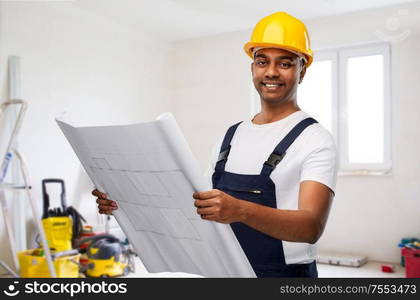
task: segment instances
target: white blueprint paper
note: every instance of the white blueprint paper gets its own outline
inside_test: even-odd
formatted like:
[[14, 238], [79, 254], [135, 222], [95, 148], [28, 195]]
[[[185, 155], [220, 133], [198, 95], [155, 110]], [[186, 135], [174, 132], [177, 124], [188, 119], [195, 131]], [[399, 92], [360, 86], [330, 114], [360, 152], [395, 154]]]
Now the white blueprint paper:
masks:
[[58, 124], [96, 187], [118, 203], [119, 208], [113, 214], [149, 272], [183, 272], [210, 277], [255, 277], [255, 274], [229, 225], [203, 220], [197, 215], [192, 196], [194, 191], [202, 191], [211, 189], [200, 170], [198, 164], [172, 114], [168, 113], [159, 117], [156, 121], [122, 126], [82, 127], [74, 127], [63, 121], [57, 120]]

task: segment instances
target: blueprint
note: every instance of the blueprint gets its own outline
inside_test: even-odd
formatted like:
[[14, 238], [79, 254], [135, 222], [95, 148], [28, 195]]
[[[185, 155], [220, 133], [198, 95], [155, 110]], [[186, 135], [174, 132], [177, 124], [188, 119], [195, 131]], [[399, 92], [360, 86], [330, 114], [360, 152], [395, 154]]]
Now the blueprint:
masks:
[[170, 112], [159, 116], [156, 121], [121, 126], [75, 127], [57, 118], [57, 122], [96, 188], [105, 193], [118, 203], [119, 209], [112, 213], [149, 272], [182, 272], [201, 275], [207, 277], [255, 277], [255, 274], [229, 225], [203, 220], [196, 212], [192, 195], [195, 191], [202, 191], [212, 189], [201, 172], [198, 164], [174, 118]]

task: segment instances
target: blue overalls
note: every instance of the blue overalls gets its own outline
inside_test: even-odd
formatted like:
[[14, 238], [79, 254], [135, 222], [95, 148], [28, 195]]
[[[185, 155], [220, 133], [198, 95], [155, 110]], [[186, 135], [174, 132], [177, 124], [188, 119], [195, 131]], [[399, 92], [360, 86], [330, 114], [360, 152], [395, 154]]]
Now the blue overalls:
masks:
[[[276, 147], [262, 167], [260, 175], [247, 175], [237, 174], [225, 171], [225, 166], [231, 146], [230, 144], [236, 130], [240, 123], [235, 124], [229, 128], [224, 138], [219, 156], [212, 179], [214, 189], [218, 189], [234, 197], [270, 207], [277, 208], [276, 202], [275, 185], [269, 176], [284, 157], [288, 148], [301, 133], [305, 128], [318, 121], [308, 118], [303, 120], [294, 127]], [[317, 270], [315, 261], [309, 264], [286, 264], [283, 250], [282, 241], [256, 230], [241, 222], [230, 223], [230, 225], [256, 274], [259, 277], [317, 277]]]

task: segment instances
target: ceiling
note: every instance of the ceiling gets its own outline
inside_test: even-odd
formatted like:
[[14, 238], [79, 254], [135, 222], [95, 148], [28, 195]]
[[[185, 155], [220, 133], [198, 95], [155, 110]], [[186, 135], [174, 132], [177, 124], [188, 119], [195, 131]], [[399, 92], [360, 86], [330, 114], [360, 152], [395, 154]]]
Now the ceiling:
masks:
[[332, 15], [410, 2], [416, 2], [420, 0], [354, 0], [350, 1], [340, 0], [295, 0], [291, 1], [277, 0], [76, 0], [71, 3], [77, 7], [95, 14], [109, 18], [118, 23], [138, 30], [147, 32], [169, 41], [181, 40], [222, 33], [250, 29], [261, 18], [276, 11], [285, 11], [303, 20]]

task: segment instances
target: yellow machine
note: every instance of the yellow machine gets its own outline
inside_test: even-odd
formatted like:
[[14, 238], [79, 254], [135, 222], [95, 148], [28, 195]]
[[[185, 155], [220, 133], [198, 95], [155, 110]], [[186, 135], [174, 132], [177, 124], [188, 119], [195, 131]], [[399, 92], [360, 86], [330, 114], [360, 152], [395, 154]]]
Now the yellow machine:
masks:
[[128, 275], [129, 271], [127, 264], [122, 263], [118, 261], [115, 261], [115, 257], [111, 257], [110, 259], [99, 259], [97, 260], [93, 259], [89, 259], [89, 267], [86, 271], [86, 275], [90, 277], [114, 277], [124, 275]]
[[86, 267], [86, 275], [90, 277], [113, 277], [127, 275], [131, 270], [132, 272], [134, 267], [131, 258], [130, 250], [125, 248], [123, 244], [119, 239], [112, 235], [102, 234], [83, 239], [77, 244], [81, 245], [87, 242], [91, 242], [86, 249], [86, 253], [88, 260]]
[[[60, 179], [51, 178], [42, 180], [43, 206], [43, 211], [42, 222], [48, 244], [51, 251], [60, 252], [67, 251], [72, 249], [72, 244], [76, 238], [80, 235], [83, 229], [82, 221], [86, 221], [79, 213], [76, 209], [71, 206], [67, 207], [65, 187], [64, 181]], [[46, 186], [49, 183], [59, 183], [61, 186], [61, 192], [60, 196], [61, 200], [61, 207], [50, 208], [50, 201]]]
[[50, 217], [42, 220], [42, 222], [46, 236], [47, 241], [50, 248], [56, 251], [63, 251], [70, 250], [72, 247], [71, 243], [72, 239], [72, 219], [68, 217], [63, 216], [61, 217]]
[[[64, 181], [60, 179], [44, 179], [42, 182], [43, 204], [43, 211], [42, 222], [46, 236], [47, 241], [49, 248], [53, 251], [67, 251], [72, 249], [73, 225], [72, 219], [68, 213], [66, 205]], [[50, 209], [50, 205], [49, 196], [46, 189], [46, 183], [61, 183], [61, 207]]]

